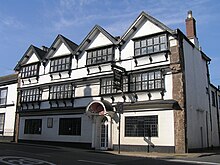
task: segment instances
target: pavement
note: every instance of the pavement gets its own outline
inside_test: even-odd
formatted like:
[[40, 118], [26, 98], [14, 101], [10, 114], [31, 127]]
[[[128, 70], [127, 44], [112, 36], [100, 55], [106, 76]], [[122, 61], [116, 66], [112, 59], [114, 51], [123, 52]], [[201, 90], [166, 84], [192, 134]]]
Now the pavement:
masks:
[[121, 151], [119, 154], [118, 151], [96, 151], [99, 152], [109, 153], [117, 155], [132, 156], [139, 157], [156, 158], [167, 158], [165, 159], [174, 158], [176, 159], [181, 158], [196, 158], [208, 156], [220, 154], [220, 148], [213, 148], [215, 149], [210, 149], [200, 150], [200, 151], [198, 150], [194, 152], [184, 153], [166, 153], [150, 152], [151, 153], [144, 152], [129, 152]]

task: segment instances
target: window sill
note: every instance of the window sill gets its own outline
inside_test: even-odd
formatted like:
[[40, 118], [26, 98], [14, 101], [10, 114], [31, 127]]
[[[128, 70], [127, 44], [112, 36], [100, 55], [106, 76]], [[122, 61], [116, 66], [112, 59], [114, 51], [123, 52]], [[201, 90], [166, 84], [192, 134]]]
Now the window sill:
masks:
[[104, 64], [109, 64], [107, 63], [114, 64], [116, 62], [114, 61], [105, 61], [107, 62], [103, 62], [94, 64], [87, 64], [86, 67], [90, 67]]
[[64, 72], [70, 72], [71, 70], [72, 69], [67, 69], [65, 70], [54, 71], [50, 71], [49, 74], [52, 74]]
[[163, 53], [167, 53], [171, 51], [167, 50], [169, 49], [161, 51], [145, 54], [141, 55], [134, 55], [133, 57], [134, 59], [143, 57], [148, 56], [150, 56], [156, 54]]

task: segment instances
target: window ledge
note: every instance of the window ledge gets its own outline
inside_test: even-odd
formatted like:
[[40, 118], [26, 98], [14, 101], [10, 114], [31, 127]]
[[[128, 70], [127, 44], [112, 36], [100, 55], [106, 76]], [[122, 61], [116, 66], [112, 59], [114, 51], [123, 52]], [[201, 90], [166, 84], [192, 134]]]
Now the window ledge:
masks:
[[86, 67], [90, 67], [99, 65], [106, 64], [110, 63], [111, 64], [115, 63], [115, 61], [105, 61], [107, 62], [103, 62], [94, 64], [87, 64]]
[[133, 56], [134, 60], [135, 58], [139, 58], [152, 55], [157, 54], [163, 53], [167, 53], [170, 52], [168, 49], [167, 50], [155, 52], [141, 55], [135, 55]]

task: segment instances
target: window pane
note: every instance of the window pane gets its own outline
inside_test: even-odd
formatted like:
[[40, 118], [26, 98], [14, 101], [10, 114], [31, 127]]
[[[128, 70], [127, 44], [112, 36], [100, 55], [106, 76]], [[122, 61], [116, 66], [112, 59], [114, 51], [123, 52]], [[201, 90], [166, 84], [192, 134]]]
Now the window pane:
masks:
[[151, 46], [146, 49], [148, 49], [148, 53], [153, 53], [153, 47]]
[[135, 48], [140, 48], [140, 41], [136, 41], [135, 44]]
[[146, 47], [146, 40], [142, 40], [141, 43], [141, 47]]
[[153, 39], [151, 38], [147, 40], [147, 45], [150, 46], [153, 44]]
[[135, 49], [135, 55], [140, 55], [140, 49]]
[[154, 44], [159, 44], [159, 37], [155, 37], [154, 40]]
[[141, 52], [142, 55], [147, 53], [147, 48], [143, 48], [142, 47]]
[[160, 37], [160, 43], [166, 43], [166, 39], [165, 35], [161, 36]]

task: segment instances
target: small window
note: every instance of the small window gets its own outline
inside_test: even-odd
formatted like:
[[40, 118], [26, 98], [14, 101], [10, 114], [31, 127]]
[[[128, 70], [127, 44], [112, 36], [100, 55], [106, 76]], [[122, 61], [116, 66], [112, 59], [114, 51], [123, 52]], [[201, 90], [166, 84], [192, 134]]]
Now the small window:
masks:
[[53, 59], [51, 59], [50, 68], [50, 72], [55, 72], [66, 71], [71, 69], [71, 57], [69, 56], [65, 56], [65, 57]]
[[53, 118], [47, 118], [47, 128], [53, 128]]
[[134, 52], [135, 56], [144, 55], [151, 54], [149, 53], [154, 53], [167, 50], [167, 39], [166, 34], [161, 34], [163, 35], [160, 35], [152, 37], [149, 38], [149, 37], [144, 38], [135, 40], [134, 43], [134, 47], [135, 51]]
[[106, 47], [108, 48], [104, 48], [95, 50], [88, 50], [87, 55], [87, 65], [100, 64], [100, 63], [109, 62], [113, 60], [114, 55], [113, 51], [113, 47]]
[[212, 102], [212, 106], [214, 106], [215, 108], [216, 104], [216, 100], [214, 91], [211, 91]]
[[5, 113], [0, 113], [0, 134], [4, 135], [2, 134], [4, 134], [4, 130], [5, 118]]
[[26, 119], [25, 122], [24, 134], [41, 134], [42, 128], [42, 120], [40, 119]]
[[21, 70], [21, 76], [22, 78], [26, 78], [33, 77], [38, 75], [39, 67], [39, 63], [34, 63], [36, 64], [32, 64], [25, 66], [23, 66]]
[[6, 88], [2, 88], [4, 89], [0, 89], [0, 106], [5, 105], [6, 105], [7, 99], [7, 95], [8, 89]]
[[220, 95], [218, 96], [219, 106], [218, 104], [220, 110]]
[[156, 115], [154, 116], [141, 116], [125, 117], [125, 136], [128, 137], [158, 137], [158, 116]]
[[59, 135], [81, 135], [81, 118], [60, 118], [59, 123]]

